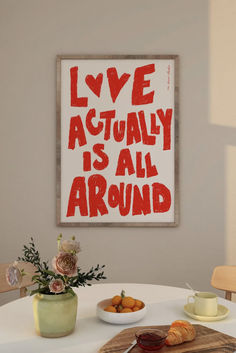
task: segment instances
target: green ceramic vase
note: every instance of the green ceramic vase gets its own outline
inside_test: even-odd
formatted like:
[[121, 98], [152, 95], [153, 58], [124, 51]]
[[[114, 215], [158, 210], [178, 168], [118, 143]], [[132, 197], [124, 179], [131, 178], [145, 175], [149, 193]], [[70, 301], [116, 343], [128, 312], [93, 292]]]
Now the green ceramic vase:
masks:
[[65, 294], [50, 295], [42, 294], [38, 294], [34, 296], [33, 301], [33, 308], [35, 324], [35, 328], [38, 335], [45, 337], [60, 337], [68, 335], [74, 331], [75, 326], [76, 322], [77, 308], [77, 301], [78, 303], [77, 295], [73, 295], [69, 293], [63, 293]]

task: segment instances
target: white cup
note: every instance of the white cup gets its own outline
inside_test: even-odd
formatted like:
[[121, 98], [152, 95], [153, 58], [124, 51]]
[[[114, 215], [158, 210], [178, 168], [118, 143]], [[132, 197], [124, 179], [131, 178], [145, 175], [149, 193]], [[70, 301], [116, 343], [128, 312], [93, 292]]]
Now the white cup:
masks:
[[214, 293], [208, 292], [198, 292], [193, 296], [189, 296], [188, 299], [188, 305], [190, 302], [191, 297], [194, 301], [193, 303], [194, 305], [194, 312], [196, 315], [203, 316], [216, 316], [218, 311], [218, 306], [217, 297]]

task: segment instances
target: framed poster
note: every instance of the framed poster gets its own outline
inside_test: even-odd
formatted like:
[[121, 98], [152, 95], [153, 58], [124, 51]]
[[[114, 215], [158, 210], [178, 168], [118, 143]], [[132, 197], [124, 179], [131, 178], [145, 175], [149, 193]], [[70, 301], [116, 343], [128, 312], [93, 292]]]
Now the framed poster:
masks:
[[178, 55], [160, 55], [138, 56], [126, 55], [128, 56], [57, 56], [57, 224], [63, 226], [176, 226], [178, 221]]

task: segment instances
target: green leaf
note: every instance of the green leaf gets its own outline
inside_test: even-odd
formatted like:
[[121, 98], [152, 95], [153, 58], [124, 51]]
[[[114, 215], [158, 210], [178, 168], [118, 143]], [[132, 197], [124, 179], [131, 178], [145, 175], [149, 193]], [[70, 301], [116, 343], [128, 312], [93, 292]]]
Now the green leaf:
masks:
[[46, 270], [43, 270], [43, 272], [51, 276], [55, 277], [57, 275], [52, 271], [48, 270], [44, 269]]
[[68, 287], [66, 290], [66, 292], [67, 292], [73, 295], [74, 297], [75, 295], [75, 293], [72, 288]]

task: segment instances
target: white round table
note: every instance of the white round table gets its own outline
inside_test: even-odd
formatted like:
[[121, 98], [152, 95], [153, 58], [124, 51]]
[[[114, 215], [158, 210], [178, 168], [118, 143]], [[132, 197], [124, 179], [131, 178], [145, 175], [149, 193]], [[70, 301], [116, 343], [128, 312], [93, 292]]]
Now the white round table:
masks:
[[[32, 297], [22, 298], [0, 307], [0, 352], [6, 353], [95, 353], [109, 340], [125, 328], [136, 326], [155, 325], [168, 325], [173, 321], [177, 319], [184, 319], [196, 324], [199, 323], [232, 336], [236, 338], [236, 304], [219, 298], [219, 303], [228, 307], [230, 311], [229, 317], [221, 321], [211, 322], [203, 322], [196, 321], [186, 316], [183, 309], [187, 296], [193, 293], [189, 290], [181, 288], [147, 284], [125, 284], [95, 284], [90, 287], [82, 287], [75, 290], [78, 295], [78, 311], [77, 324], [74, 333], [68, 336], [56, 339], [50, 339], [37, 336], [34, 330], [34, 326], [32, 306]], [[147, 305], [148, 312], [146, 316], [140, 321], [136, 323], [127, 325], [112, 325], [99, 320], [96, 316], [96, 306], [97, 302], [105, 298], [111, 297], [120, 293], [123, 288], [127, 295], [136, 297], [144, 301]]]

